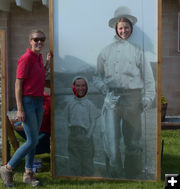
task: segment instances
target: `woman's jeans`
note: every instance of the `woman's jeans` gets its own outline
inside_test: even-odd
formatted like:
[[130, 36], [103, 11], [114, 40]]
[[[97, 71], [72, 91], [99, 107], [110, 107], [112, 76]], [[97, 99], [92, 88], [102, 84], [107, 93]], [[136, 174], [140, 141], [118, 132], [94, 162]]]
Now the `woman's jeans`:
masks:
[[[35, 154], [37, 154], [50, 153], [50, 135], [49, 133], [41, 132], [40, 130], [38, 140], [38, 144], [36, 145], [36, 149]], [[16, 130], [17, 133], [26, 140], [26, 136], [24, 131], [18, 131]]]
[[20, 146], [8, 163], [9, 166], [10, 164], [10, 167], [15, 168], [17, 164], [21, 161], [24, 156], [25, 158], [25, 169], [32, 169], [33, 162], [36, 148], [38, 141], [39, 132], [43, 116], [44, 111], [43, 106], [43, 97], [36, 97], [26, 96], [22, 98], [25, 115], [25, 120], [23, 123], [23, 125], [27, 140], [26, 141], [22, 146]]

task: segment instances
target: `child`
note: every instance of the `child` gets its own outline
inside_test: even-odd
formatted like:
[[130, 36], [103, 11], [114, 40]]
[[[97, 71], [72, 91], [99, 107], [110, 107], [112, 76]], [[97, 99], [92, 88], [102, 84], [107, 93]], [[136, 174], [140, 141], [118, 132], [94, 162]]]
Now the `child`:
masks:
[[80, 77], [76, 77], [73, 82], [73, 84], [72, 88], [75, 96], [74, 97], [67, 105], [65, 109], [67, 117], [69, 131], [68, 142], [69, 163], [70, 169], [70, 174], [74, 176], [92, 176], [94, 171], [93, 164], [94, 151], [93, 136], [93, 131], [95, 127], [97, 117], [99, 116], [97, 109], [93, 103], [84, 96], [87, 94], [88, 88], [87, 82], [84, 78]]

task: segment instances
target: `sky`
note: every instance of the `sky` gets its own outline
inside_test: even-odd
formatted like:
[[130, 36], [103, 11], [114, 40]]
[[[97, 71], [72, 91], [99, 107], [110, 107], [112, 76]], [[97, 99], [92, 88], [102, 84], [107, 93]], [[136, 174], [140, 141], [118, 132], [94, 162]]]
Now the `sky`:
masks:
[[115, 34], [114, 30], [108, 26], [108, 21], [114, 17], [114, 12], [118, 7], [122, 6], [126, 6], [130, 8], [132, 12], [132, 15], [136, 16], [138, 20], [134, 27], [133, 37], [136, 43], [140, 46], [144, 48], [145, 55], [147, 61], [154, 62], [158, 61], [157, 60], [157, 0], [150, 0], [152, 1], [144, 0], [54, 0], [53, 10], [54, 36], [54, 48], [55, 70], [63, 71], [60, 67], [60, 62], [58, 61], [64, 59], [68, 56], [74, 57], [82, 60], [95, 67], [96, 65], [97, 57], [101, 50], [108, 44], [112, 42]]

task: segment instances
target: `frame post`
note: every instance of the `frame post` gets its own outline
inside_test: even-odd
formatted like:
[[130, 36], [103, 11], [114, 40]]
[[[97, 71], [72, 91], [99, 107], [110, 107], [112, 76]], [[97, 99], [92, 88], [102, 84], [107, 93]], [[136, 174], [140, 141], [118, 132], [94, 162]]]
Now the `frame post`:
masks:
[[5, 48], [6, 50], [5, 39], [6, 35], [4, 30], [0, 30], [0, 34], [1, 52], [1, 91], [2, 95], [1, 99], [2, 103], [1, 111], [2, 123], [2, 164], [6, 164], [8, 159], [7, 158], [7, 126], [6, 128], [7, 122], [7, 118], [6, 120], [7, 112], [7, 81], [6, 64], [6, 55]]

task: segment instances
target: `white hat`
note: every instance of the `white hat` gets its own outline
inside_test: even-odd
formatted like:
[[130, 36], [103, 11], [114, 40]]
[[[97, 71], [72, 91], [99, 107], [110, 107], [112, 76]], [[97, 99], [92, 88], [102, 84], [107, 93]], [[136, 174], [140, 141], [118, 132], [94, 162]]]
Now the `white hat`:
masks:
[[109, 21], [109, 25], [111, 28], [115, 28], [116, 27], [116, 23], [120, 20], [119, 19], [124, 17], [131, 21], [131, 22], [133, 25], [137, 22], [137, 18], [131, 15], [131, 10], [127, 7], [119, 7], [119, 8], [115, 10], [114, 14], [114, 18], [111, 18]]
[[85, 76], [77, 75], [79, 76], [75, 76], [72, 81], [72, 83], [74, 83], [76, 79], [84, 79], [88, 85], [88, 80]]

